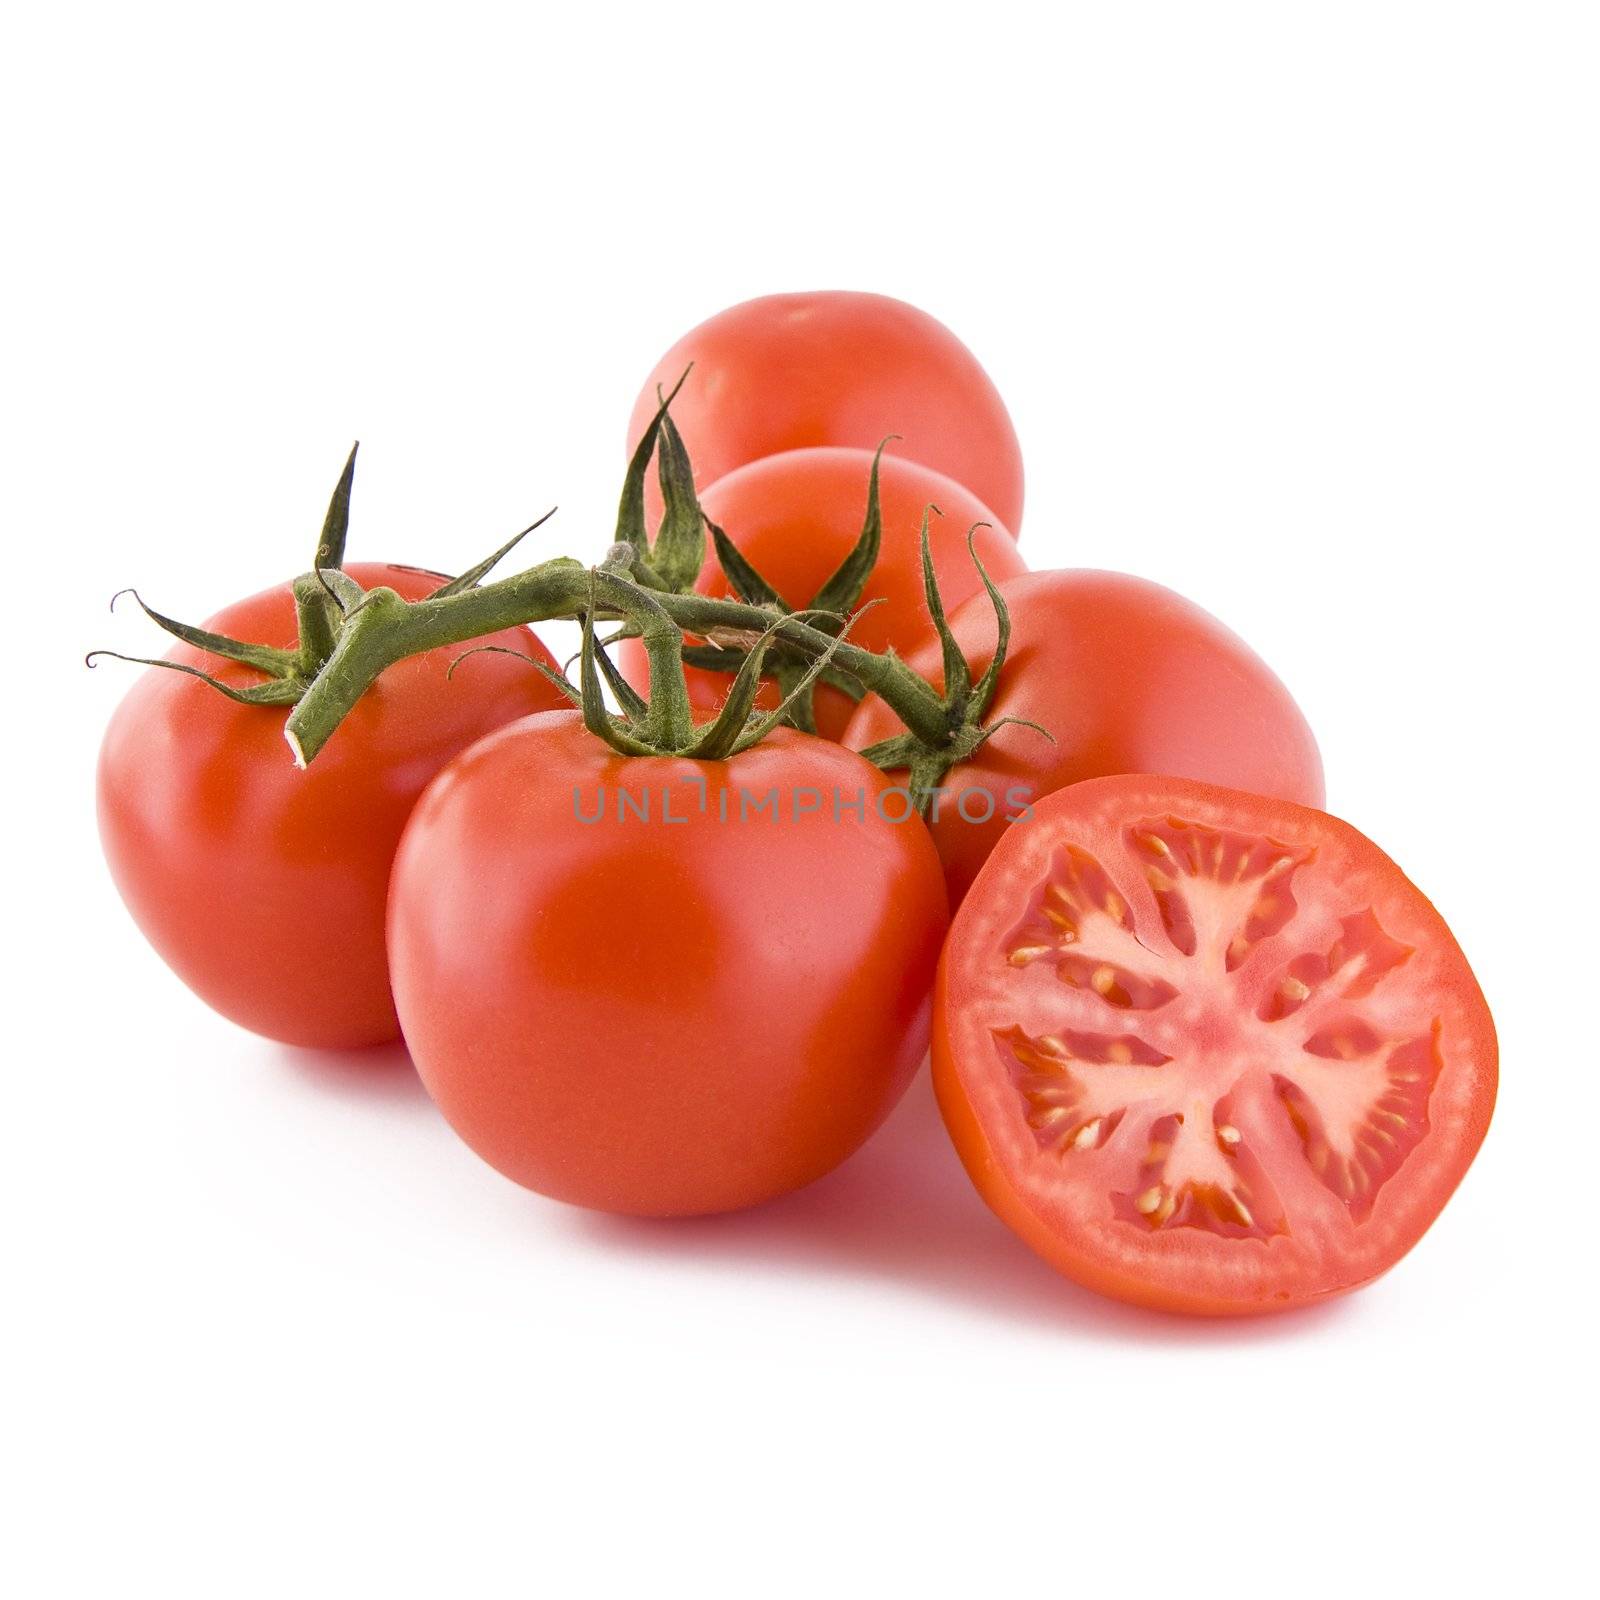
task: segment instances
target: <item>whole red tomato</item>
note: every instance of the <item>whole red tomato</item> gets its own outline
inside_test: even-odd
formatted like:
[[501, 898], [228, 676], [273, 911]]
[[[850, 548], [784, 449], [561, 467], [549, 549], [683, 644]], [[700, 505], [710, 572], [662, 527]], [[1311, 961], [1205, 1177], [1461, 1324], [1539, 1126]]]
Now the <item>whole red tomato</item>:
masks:
[[[815, 448], [769, 456], [728, 474], [701, 495], [702, 509], [791, 608], [806, 606], [855, 546], [865, 517], [873, 452], [854, 448]], [[859, 602], [865, 609], [849, 633], [851, 642], [878, 653], [892, 646], [902, 655], [913, 654], [936, 637], [925, 602], [919, 536], [926, 507], [936, 505], [942, 514], [930, 518], [930, 547], [945, 606], [954, 608], [983, 589], [967, 546], [967, 530], [980, 523], [973, 548], [995, 581], [1027, 571], [1014, 543], [989, 508], [959, 484], [915, 462], [884, 455], [878, 472], [882, 535], [879, 557]], [[841, 690], [821, 683], [813, 700], [818, 733], [837, 740], [856, 706]], [[732, 679], [726, 674], [689, 667], [691, 702], [704, 713], [719, 707]], [[637, 640], [624, 643], [618, 657], [625, 678], [642, 692], [648, 687], [648, 661]], [[694, 587], [703, 594], [724, 599], [734, 592], [711, 550]], [[777, 704], [774, 685], [767, 684], [758, 703], [768, 708]]]
[[[628, 437], [630, 454], [655, 414], [658, 388], [669, 391], [692, 362], [694, 367], [671, 412], [694, 464], [697, 487], [704, 489], [732, 470], [768, 455], [801, 447], [837, 445], [873, 448], [889, 433], [901, 436], [900, 453], [964, 484], [1014, 536], [1021, 529], [1024, 472], [1016, 434], [999, 393], [971, 352], [942, 324], [913, 306], [881, 295], [834, 291], [765, 296], [726, 309], [687, 333], [656, 363], [634, 406]], [[660, 515], [659, 493], [652, 477], [645, 492], [652, 520]]]
[[515, 1181], [556, 1199], [601, 1210], [653, 1215], [717, 1212], [751, 1205], [819, 1178], [856, 1150], [900, 1097], [927, 1047], [930, 987], [948, 915], [938, 860], [926, 830], [876, 769], [833, 743], [785, 729], [727, 761], [615, 756], [568, 710], [528, 718], [473, 746], [441, 775], [418, 803], [397, 855], [388, 917], [391, 965], [403, 1032], [424, 1083], [452, 1126], [480, 1156]]
[[[286, 710], [237, 704], [191, 676], [151, 667], [134, 684], [112, 717], [98, 763], [98, 809], [103, 846], [118, 889], [143, 932], [174, 971], [212, 1008], [256, 1033], [299, 1046], [346, 1047], [381, 1043], [398, 1035], [384, 946], [384, 912], [390, 866], [403, 826], [418, 795], [441, 767], [488, 731], [560, 701], [556, 691], [526, 663], [495, 654], [469, 656], [447, 682], [447, 668], [464, 648], [457, 645], [406, 660], [386, 670], [308, 770], [297, 769], [283, 735]], [[212, 631], [286, 649], [297, 642], [293, 587], [285, 584], [229, 606], [206, 625]], [[410, 600], [430, 594], [444, 579], [415, 569], [370, 563], [346, 568], [363, 589], [385, 585]], [[261, 679], [254, 671], [180, 643], [169, 655], [241, 689]], [[516, 628], [485, 640], [551, 662], [548, 653], [529, 631]]]
[[[1012, 621], [1009, 652], [986, 722], [1012, 716], [1041, 724], [1055, 741], [1025, 726], [1004, 727], [946, 778], [931, 825], [945, 866], [953, 905], [959, 902], [989, 854], [1030, 800], [1085, 779], [1128, 773], [1168, 774], [1320, 807], [1324, 797], [1321, 757], [1307, 722], [1281, 682], [1245, 643], [1204, 610], [1172, 591], [1136, 576], [1089, 570], [1053, 570], [1014, 577], [999, 585]], [[986, 594], [970, 601], [951, 617], [952, 630], [976, 679], [992, 660], [996, 637], [995, 609]], [[842, 735], [849, 748], [864, 749], [903, 730], [884, 702], [868, 696]], [[941, 651], [933, 644], [911, 658], [910, 666], [942, 684]]]

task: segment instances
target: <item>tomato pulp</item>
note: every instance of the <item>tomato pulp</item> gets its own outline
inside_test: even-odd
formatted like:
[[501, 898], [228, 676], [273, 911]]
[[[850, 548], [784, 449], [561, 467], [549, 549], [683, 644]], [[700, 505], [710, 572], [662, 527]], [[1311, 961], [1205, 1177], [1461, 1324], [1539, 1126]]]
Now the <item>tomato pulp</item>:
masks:
[[[848, 555], [860, 535], [866, 511], [872, 451], [817, 448], [771, 456], [729, 474], [701, 496], [702, 508], [790, 607], [806, 606]], [[885, 455], [880, 463], [879, 488], [882, 534], [879, 557], [858, 604], [864, 609], [849, 634], [851, 642], [878, 652], [893, 647], [903, 655], [916, 653], [936, 638], [923, 590], [919, 536], [926, 507], [934, 504], [942, 514], [930, 517], [930, 550], [946, 607], [955, 607], [980, 591], [983, 584], [967, 546], [968, 531], [979, 524], [973, 548], [994, 581], [1024, 573], [1026, 565], [988, 507], [959, 484], [913, 461]], [[840, 690], [821, 683], [813, 701], [818, 733], [838, 739], [856, 704]], [[690, 667], [687, 672], [692, 702], [704, 714], [720, 706], [732, 679], [726, 674]], [[617, 659], [625, 676], [641, 693], [648, 688], [648, 662], [642, 645], [634, 639], [622, 645]], [[694, 587], [701, 593], [724, 599], [733, 592], [711, 550]], [[776, 706], [775, 685], [764, 685], [760, 705]]]
[[1494, 1025], [1466, 960], [1437, 911], [1376, 846], [1343, 822], [1299, 805], [1174, 779], [1131, 777], [1084, 782], [1047, 798], [1000, 843], [955, 919], [938, 976], [933, 1056], [939, 1103], [968, 1172], [993, 1209], [1049, 1262], [1091, 1289], [1148, 1306], [1199, 1313], [1259, 1312], [1317, 1300], [1360, 1286], [1393, 1265], [1432, 1223], [1470, 1164], [1489, 1124], [1498, 1075]]
[[784, 729], [727, 762], [613, 755], [570, 710], [531, 717], [479, 743], [445, 771], [419, 802], [396, 859], [388, 928], [395, 992], [406, 1040], [427, 1090], [464, 1141], [506, 1176], [549, 1197], [601, 1210], [659, 1216], [723, 1211], [751, 1205], [820, 1178], [859, 1146], [901, 1096], [926, 1049], [933, 975], [947, 919], [942, 877], [928, 833], [871, 765], [832, 743]]
[[[426, 784], [453, 757], [493, 728], [564, 701], [526, 662], [495, 654], [470, 655], [448, 680], [449, 665], [467, 648], [455, 645], [405, 660], [383, 672], [308, 770], [297, 769], [284, 738], [285, 709], [237, 704], [193, 677], [161, 668], [147, 668], [120, 704], [105, 735], [97, 776], [101, 840], [117, 887], [143, 933], [175, 973], [211, 1007], [254, 1032], [294, 1045], [352, 1048], [398, 1037], [384, 945], [384, 911], [390, 865], [407, 816]], [[284, 584], [229, 606], [205, 625], [209, 631], [281, 648], [294, 648], [297, 630], [292, 585]], [[422, 598], [446, 580], [403, 566], [358, 562], [346, 571], [364, 589], [387, 585], [407, 599]], [[253, 670], [180, 643], [168, 656], [242, 689], [261, 679]], [[518, 628], [484, 640], [554, 664], [530, 631]]]
[[[654, 416], [659, 398], [694, 364], [672, 410], [702, 489], [746, 463], [795, 448], [840, 445], [874, 449], [888, 434], [900, 435], [899, 452], [965, 485], [1013, 535], [1021, 529], [1024, 472], [1016, 434], [1000, 394], [970, 351], [941, 323], [911, 305], [877, 294], [835, 291], [765, 296], [728, 308], [691, 330], [661, 358], [642, 387], [629, 423], [629, 455]], [[653, 524], [662, 507], [653, 475], [646, 482], [646, 502]]]
[[[985, 721], [1022, 718], [1048, 729], [1051, 739], [1026, 726], [1006, 726], [947, 776], [930, 822], [948, 875], [952, 904], [958, 904], [987, 857], [1029, 801], [1081, 780], [1124, 773], [1168, 773], [1320, 807], [1324, 797], [1322, 763], [1312, 731], [1283, 684], [1249, 646], [1203, 609], [1160, 585], [1130, 575], [1089, 570], [1053, 570], [1006, 578], [999, 586], [1010, 612], [1011, 634], [1006, 665]], [[952, 630], [975, 678], [990, 664], [996, 641], [996, 613], [987, 595], [977, 595], [951, 617]], [[863, 749], [902, 730], [886, 704], [870, 695], [859, 707], [841, 737], [850, 748]], [[909, 658], [914, 670], [943, 685], [940, 647], [931, 643]]]

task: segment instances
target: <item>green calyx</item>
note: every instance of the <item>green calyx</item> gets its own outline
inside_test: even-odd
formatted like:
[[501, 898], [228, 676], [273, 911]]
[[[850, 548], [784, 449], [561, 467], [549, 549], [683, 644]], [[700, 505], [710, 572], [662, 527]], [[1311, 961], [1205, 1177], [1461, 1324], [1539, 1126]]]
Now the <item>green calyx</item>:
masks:
[[[197, 666], [168, 659], [133, 656], [110, 650], [92, 651], [85, 659], [91, 667], [101, 656], [193, 675], [234, 702], [250, 705], [297, 708], [343, 666], [354, 638], [370, 638], [377, 624], [415, 605], [385, 586], [366, 591], [343, 571], [357, 446], [353, 446], [332, 494], [319, 536], [312, 569], [293, 580], [298, 639], [295, 649], [285, 649], [235, 638], [181, 622], [150, 607], [134, 589], [113, 596], [113, 608], [122, 594], [132, 594], [146, 616], [171, 636], [199, 650], [259, 673], [261, 681], [241, 686], [226, 682]], [[478, 589], [485, 575], [527, 535], [549, 518], [553, 510], [520, 531], [493, 553], [435, 591], [429, 601], [449, 601]], [[289, 741], [301, 765], [319, 750], [333, 727], [314, 735], [310, 749], [294, 730], [298, 709], [289, 718]], [[575, 561], [549, 564], [579, 569]], [[406, 648], [395, 659], [417, 652]]]
[[180, 622], [153, 609], [133, 590], [128, 590], [148, 618], [173, 637], [207, 653], [247, 667], [263, 676], [260, 682], [243, 687], [226, 683], [201, 668], [169, 660], [129, 656], [106, 650], [92, 652], [86, 659], [91, 666], [101, 656], [178, 671], [198, 678], [237, 703], [272, 706], [294, 705], [332, 655], [344, 617], [364, 599], [364, 591], [342, 572], [358, 443], [351, 451], [332, 494], [319, 537], [312, 571], [293, 582], [300, 643], [293, 651], [233, 638]]
[[926, 813], [936, 791], [949, 771], [972, 757], [999, 729], [1010, 724], [1028, 727], [1054, 742], [1051, 734], [1037, 723], [1009, 716], [987, 724], [984, 720], [1001, 676], [1009, 646], [1010, 622], [1007, 604], [976, 554], [975, 536], [979, 523], [967, 532], [968, 551], [995, 611], [997, 634], [994, 655], [981, 677], [973, 682], [966, 658], [950, 627], [934, 571], [929, 534], [929, 512], [925, 511], [921, 531], [921, 554], [925, 599], [941, 644], [945, 690], [942, 699], [944, 731], [933, 738], [914, 728], [862, 750], [863, 756], [884, 771], [907, 771], [909, 788], [921, 811]]
[[[845, 617], [855, 611], [878, 559], [883, 534], [879, 486], [881, 457], [889, 439], [883, 440], [875, 451], [869, 477], [867, 502], [861, 534], [844, 560], [802, 610], [791, 606], [755, 568], [721, 528], [707, 520], [720, 566], [735, 594], [745, 603], [763, 608], [779, 616], [809, 616], [821, 632], [841, 635]], [[772, 650], [765, 674], [778, 684], [783, 702], [789, 707], [785, 720], [802, 731], [816, 732], [813, 700], [814, 684], [824, 681], [858, 702], [866, 692], [861, 680], [839, 667], [829, 666], [819, 674], [812, 671], [810, 657], [780, 639]], [[729, 632], [711, 635], [705, 645], [685, 647], [684, 661], [705, 670], [739, 673], [747, 656], [748, 643]]]
[[[683, 666], [683, 634], [655, 593], [627, 577], [636, 560], [631, 546], [619, 543], [591, 575], [590, 602], [584, 613], [579, 692], [575, 695], [587, 727], [619, 754], [630, 756], [669, 755], [709, 761], [727, 759], [759, 742], [786, 718], [795, 696], [806, 691], [831, 660], [836, 640], [825, 644], [777, 709], [758, 716], [755, 707], [765, 657], [784, 621], [774, 618], [749, 646], [716, 718], [701, 725], [694, 722]], [[650, 664], [651, 696], [643, 698], [617, 671], [595, 633], [596, 617], [620, 616], [626, 624], [623, 635], [641, 638]], [[614, 695], [621, 710], [615, 713], [606, 708], [601, 679]]]

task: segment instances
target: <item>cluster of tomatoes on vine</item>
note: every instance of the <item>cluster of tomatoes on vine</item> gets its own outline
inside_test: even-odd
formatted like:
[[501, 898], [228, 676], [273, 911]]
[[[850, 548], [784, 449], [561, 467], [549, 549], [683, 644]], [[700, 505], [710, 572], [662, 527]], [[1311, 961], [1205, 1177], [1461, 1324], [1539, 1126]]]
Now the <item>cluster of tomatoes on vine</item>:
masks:
[[[518, 1183], [577, 1206], [668, 1217], [750, 1207], [820, 1178], [856, 1151], [899, 1100], [929, 1048], [945, 1123], [975, 1184], [1017, 1235], [1082, 1284], [1153, 1307], [1216, 1313], [1278, 1309], [1348, 1290], [1386, 1270], [1433, 1222], [1485, 1136], [1498, 1071], [1492, 1023], [1469, 967], [1437, 912], [1373, 843], [1327, 814], [1316, 740], [1284, 685], [1242, 640], [1170, 589], [1116, 572], [1028, 569], [1018, 547], [1024, 483], [1018, 442], [1001, 398], [968, 349], [924, 312], [878, 295], [769, 296], [720, 313], [672, 347], [639, 393], [614, 541], [589, 565], [565, 557], [494, 579], [515, 540], [459, 577], [344, 558], [355, 453], [336, 486], [310, 571], [192, 627], [144, 608], [178, 642], [134, 684], [106, 732], [98, 778], [102, 842], [120, 892], [151, 943], [197, 995], [244, 1027], [297, 1046], [360, 1047], [403, 1036], [423, 1083], [467, 1145]], [[575, 677], [561, 669], [529, 625], [560, 617], [583, 624]]]

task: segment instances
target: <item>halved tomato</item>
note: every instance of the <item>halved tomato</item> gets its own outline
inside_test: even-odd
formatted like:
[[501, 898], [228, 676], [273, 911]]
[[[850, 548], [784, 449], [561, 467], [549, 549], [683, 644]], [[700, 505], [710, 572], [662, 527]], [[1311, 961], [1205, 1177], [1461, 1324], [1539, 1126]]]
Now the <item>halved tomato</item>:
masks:
[[946, 943], [937, 990], [933, 1061], [941, 1110], [970, 1175], [991, 1206], [1026, 1242], [1070, 1277], [1108, 1295], [1157, 1308], [1213, 1314], [1277, 1310], [1355, 1289], [1391, 1267], [1433, 1222], [1470, 1164], [1491, 1120], [1498, 1056], [1491, 1015], [1465, 958], [1438, 912], [1382, 851], [1346, 823], [1296, 804], [1176, 779], [1139, 776], [1087, 780], [1047, 797], [999, 843], [965, 900]]

